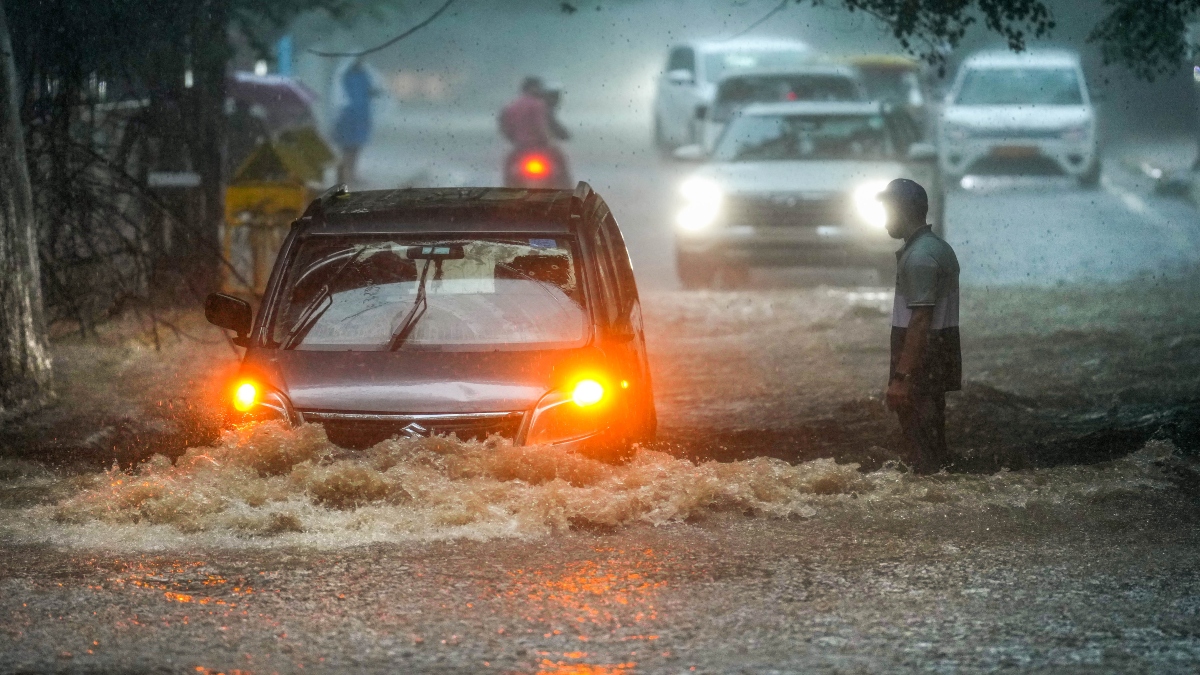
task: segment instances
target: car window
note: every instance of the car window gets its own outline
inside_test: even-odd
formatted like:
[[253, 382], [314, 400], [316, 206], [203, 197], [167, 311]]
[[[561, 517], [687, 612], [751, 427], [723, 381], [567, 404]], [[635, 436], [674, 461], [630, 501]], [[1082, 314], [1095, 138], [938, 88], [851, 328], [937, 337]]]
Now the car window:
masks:
[[863, 161], [893, 160], [896, 155], [894, 144], [886, 120], [882, 114], [866, 115], [739, 115], [734, 118], [719, 141], [713, 155], [717, 161], [856, 160]]
[[1058, 68], [1012, 67], [1008, 68], [977, 68], [966, 71], [956, 99], [957, 105], [1016, 105], [1029, 104], [1052, 105], [1083, 105], [1083, 94], [1077, 72], [1074, 68]]
[[871, 99], [906, 105], [918, 106], [923, 104], [924, 100], [920, 79], [916, 72], [907, 69], [889, 68], [861, 68], [861, 76], [868, 94]]
[[854, 101], [863, 100], [859, 84], [849, 76], [831, 74], [782, 74], [772, 75], [731, 77], [723, 81], [718, 89], [713, 116], [718, 121], [726, 121], [737, 108], [753, 103], [792, 101]]
[[737, 71], [757, 69], [758, 70], [780, 70], [813, 63], [810, 51], [800, 49], [749, 50], [742, 49], [707, 53], [704, 58], [704, 77], [710, 82], [718, 82], [724, 77]]
[[693, 73], [695, 69], [695, 62], [694, 53], [691, 48], [683, 47], [676, 47], [670, 53], [667, 68], [668, 72], [676, 70], [686, 70]]
[[319, 235], [301, 240], [290, 258], [270, 325], [274, 343], [293, 349], [370, 351], [387, 349], [406, 321], [411, 323], [400, 348], [456, 351], [549, 348], [582, 344], [588, 334], [584, 295], [578, 281], [576, 248], [571, 237], [459, 238], [444, 240], [400, 236], [350, 237]]
[[615, 278], [622, 308], [626, 307], [637, 299], [636, 283], [633, 275], [632, 266], [624, 240], [613, 216], [609, 212], [603, 220], [602, 233], [604, 238], [615, 268]]
[[595, 227], [589, 235], [588, 240], [595, 252], [595, 265], [598, 275], [598, 283], [601, 291], [603, 308], [602, 313], [609, 325], [615, 323], [621, 306], [617, 288], [617, 278], [613, 268], [610, 249], [600, 227]]

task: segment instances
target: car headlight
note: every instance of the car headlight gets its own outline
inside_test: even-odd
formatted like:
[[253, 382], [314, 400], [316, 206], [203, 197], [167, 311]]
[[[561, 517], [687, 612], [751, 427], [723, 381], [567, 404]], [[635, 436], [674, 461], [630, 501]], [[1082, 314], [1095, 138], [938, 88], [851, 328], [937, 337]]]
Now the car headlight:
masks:
[[856, 212], [861, 220], [872, 227], [880, 229], [886, 228], [887, 222], [887, 212], [882, 202], [879, 198], [879, 194], [885, 190], [888, 185], [888, 181], [872, 181], [858, 185], [853, 194], [853, 200]]
[[676, 223], [681, 229], [691, 232], [698, 232], [712, 225], [718, 217], [723, 199], [723, 192], [719, 184], [710, 179], [699, 177], [693, 177], [686, 180], [680, 187], [680, 193], [686, 201], [676, 217]]
[[609, 420], [608, 410], [611, 396], [605, 385], [598, 380], [588, 377], [579, 380], [569, 387], [549, 392], [539, 401], [531, 416], [528, 429], [522, 442], [527, 445], [552, 445], [588, 437], [601, 431]]
[[272, 419], [280, 419], [294, 425], [299, 423], [300, 419], [286, 395], [253, 379], [241, 379], [234, 386], [231, 393], [231, 405], [235, 415], [234, 420], [241, 422], [262, 421]]

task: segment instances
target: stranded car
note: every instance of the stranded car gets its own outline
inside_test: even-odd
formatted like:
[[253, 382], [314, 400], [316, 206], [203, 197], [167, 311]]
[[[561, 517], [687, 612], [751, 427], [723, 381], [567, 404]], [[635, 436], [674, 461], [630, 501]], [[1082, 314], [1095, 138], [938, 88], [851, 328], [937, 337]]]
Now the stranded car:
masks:
[[921, 138], [932, 137], [932, 121], [929, 109], [930, 96], [924, 68], [920, 62], [904, 56], [885, 54], [866, 54], [847, 57], [846, 62], [857, 69], [871, 100], [886, 102], [906, 111], [920, 132]]
[[814, 64], [780, 71], [753, 71], [728, 75], [719, 82], [711, 110], [704, 116], [704, 147], [711, 148], [724, 126], [740, 108], [756, 103], [799, 101], [863, 101], [870, 100], [857, 71], [853, 67], [830, 64]]
[[333, 443], [358, 449], [394, 436], [456, 435], [461, 439], [482, 439], [497, 433], [519, 445], [550, 444], [608, 460], [626, 456], [632, 444], [653, 438], [656, 422], [637, 288], [621, 231], [602, 198], [581, 182], [575, 191], [507, 189], [409, 189], [354, 192], [332, 191], [313, 203], [293, 225], [279, 255], [262, 305], [253, 320], [248, 302], [216, 293], [205, 302], [210, 322], [237, 333], [236, 342], [247, 350], [231, 392], [231, 421], [275, 419], [323, 424]]
[[784, 69], [812, 63], [817, 57], [814, 51], [802, 41], [742, 38], [733, 40], [698, 41], [672, 48], [657, 87], [654, 105], [654, 140], [659, 149], [666, 151], [682, 145], [703, 142], [700, 120], [713, 102], [718, 84], [722, 78], [738, 72], [759, 69]]
[[1098, 150], [1096, 116], [1077, 53], [1060, 50], [1031, 50], [1018, 54], [1007, 51], [989, 51], [973, 55], [963, 62], [943, 108], [939, 128], [940, 162], [948, 180], [959, 181], [964, 174], [974, 171], [996, 173], [1061, 173], [1076, 178], [1083, 186], [1097, 185], [1101, 168]]
[[[684, 287], [703, 287], [723, 279], [737, 282], [751, 266], [792, 265], [873, 267], [888, 280], [894, 272], [897, 243], [887, 235], [884, 209], [877, 196], [892, 178], [908, 177], [924, 185], [930, 194], [930, 222], [941, 232], [944, 201], [934, 147], [913, 139], [910, 125], [900, 123], [887, 105], [876, 103], [803, 103], [751, 105], [737, 114], [723, 132], [707, 162], [680, 185], [682, 202], [676, 215], [675, 234], [678, 275]], [[679, 159], [704, 159], [701, 147], [691, 146], [677, 150]]]

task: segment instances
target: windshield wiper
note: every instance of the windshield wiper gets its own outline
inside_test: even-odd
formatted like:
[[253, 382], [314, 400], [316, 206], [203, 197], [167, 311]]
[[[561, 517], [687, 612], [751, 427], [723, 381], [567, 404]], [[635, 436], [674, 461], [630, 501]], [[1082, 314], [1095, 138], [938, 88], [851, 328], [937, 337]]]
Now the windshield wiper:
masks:
[[325, 283], [319, 290], [314, 298], [307, 304], [295, 323], [281, 341], [281, 349], [288, 350], [299, 344], [324, 313], [332, 306], [332, 285], [368, 248], [364, 246], [349, 258]]
[[426, 291], [426, 285], [429, 268], [433, 261], [426, 259], [418, 285], [413, 303], [409, 311], [393, 333], [389, 340], [388, 351], [397, 351], [409, 337], [416, 325], [423, 316], [427, 308]]

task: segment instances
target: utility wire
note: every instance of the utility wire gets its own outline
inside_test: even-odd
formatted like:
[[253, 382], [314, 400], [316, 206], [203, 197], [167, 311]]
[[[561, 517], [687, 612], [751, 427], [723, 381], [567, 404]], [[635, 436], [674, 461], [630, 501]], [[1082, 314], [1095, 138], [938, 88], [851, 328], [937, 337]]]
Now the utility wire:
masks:
[[446, 0], [446, 2], [424, 20], [402, 33], [374, 47], [362, 51], [352, 52], [331, 52], [309, 49], [308, 51], [315, 55], [325, 57], [360, 57], [383, 50], [408, 37], [433, 22], [453, 4], [456, 0]]
[[782, 0], [779, 4], [769, 11], [763, 16], [742, 30], [726, 39], [727, 40], [732, 40], [742, 36], [756, 28], [770, 19], [775, 15], [785, 9], [791, 0]]

